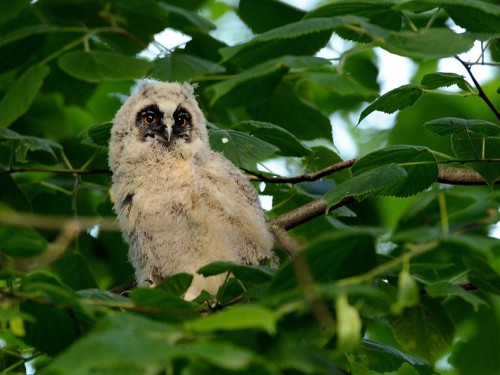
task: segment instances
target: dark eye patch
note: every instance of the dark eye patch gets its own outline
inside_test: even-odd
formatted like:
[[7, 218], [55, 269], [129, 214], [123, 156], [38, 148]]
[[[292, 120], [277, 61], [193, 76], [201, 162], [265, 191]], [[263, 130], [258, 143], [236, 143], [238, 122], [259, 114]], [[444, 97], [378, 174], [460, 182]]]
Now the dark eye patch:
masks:
[[136, 119], [136, 123], [139, 125], [149, 126], [157, 124], [163, 117], [163, 113], [155, 103], [146, 107], [140, 110], [137, 114]]
[[189, 112], [184, 108], [182, 107], [178, 107], [174, 113], [173, 116], [175, 126], [179, 127], [184, 128], [191, 125], [191, 116]]

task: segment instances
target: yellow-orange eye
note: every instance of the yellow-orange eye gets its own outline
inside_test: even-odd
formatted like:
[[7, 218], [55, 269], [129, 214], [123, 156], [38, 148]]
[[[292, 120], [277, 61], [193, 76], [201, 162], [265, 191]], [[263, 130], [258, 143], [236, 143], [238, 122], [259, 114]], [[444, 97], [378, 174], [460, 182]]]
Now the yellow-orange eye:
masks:
[[144, 125], [152, 125], [157, 122], [158, 118], [156, 114], [151, 111], [147, 111], [149, 112], [144, 113], [142, 117], [142, 121]]

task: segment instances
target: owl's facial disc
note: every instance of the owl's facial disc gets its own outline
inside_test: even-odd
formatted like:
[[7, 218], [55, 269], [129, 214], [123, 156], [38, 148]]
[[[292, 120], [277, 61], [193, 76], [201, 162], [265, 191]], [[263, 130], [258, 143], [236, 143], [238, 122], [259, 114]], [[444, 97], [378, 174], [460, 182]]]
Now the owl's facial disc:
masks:
[[143, 142], [149, 139], [157, 140], [163, 144], [169, 145], [179, 139], [183, 139], [187, 142], [190, 142], [192, 127], [192, 119], [190, 113], [184, 108], [179, 106], [174, 112], [172, 116], [165, 117], [164, 112], [161, 111], [157, 105], [153, 104], [145, 107], [137, 113], [136, 119], [136, 123], [139, 129], [140, 137]]

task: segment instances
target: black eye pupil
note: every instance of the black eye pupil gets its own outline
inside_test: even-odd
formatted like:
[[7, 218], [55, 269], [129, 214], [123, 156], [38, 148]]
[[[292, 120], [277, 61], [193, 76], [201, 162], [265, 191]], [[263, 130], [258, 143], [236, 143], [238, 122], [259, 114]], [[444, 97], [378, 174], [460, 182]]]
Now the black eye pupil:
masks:
[[181, 112], [181, 113], [176, 114], [174, 118], [175, 118], [175, 121], [176, 125], [183, 127], [185, 127], [186, 126], [188, 122], [190, 117], [188, 113]]
[[156, 120], [157, 118], [155, 114], [151, 113], [145, 113], [143, 117], [143, 122], [148, 125], [152, 124], [157, 121]]

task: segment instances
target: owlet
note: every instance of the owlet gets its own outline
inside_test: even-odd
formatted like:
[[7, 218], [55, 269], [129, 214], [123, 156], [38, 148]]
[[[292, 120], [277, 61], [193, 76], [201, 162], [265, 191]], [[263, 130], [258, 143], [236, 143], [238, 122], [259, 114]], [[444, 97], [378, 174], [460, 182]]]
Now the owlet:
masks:
[[193, 300], [203, 289], [214, 294], [225, 279], [224, 275], [204, 277], [196, 273], [201, 267], [215, 261], [230, 261], [248, 264], [258, 264], [262, 259], [272, 257], [273, 240], [260, 207], [255, 189], [236, 167], [221, 154], [213, 151], [209, 145], [205, 119], [194, 97], [192, 85], [147, 81], [142, 83], [138, 91], [125, 102], [114, 119], [109, 147], [109, 163], [113, 173], [112, 188], [119, 225], [129, 246], [129, 257], [135, 269], [138, 286], [156, 284], [171, 275], [183, 272], [193, 274], [193, 282], [183, 298]]

